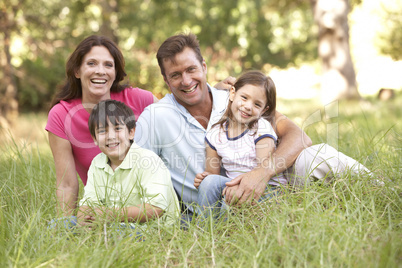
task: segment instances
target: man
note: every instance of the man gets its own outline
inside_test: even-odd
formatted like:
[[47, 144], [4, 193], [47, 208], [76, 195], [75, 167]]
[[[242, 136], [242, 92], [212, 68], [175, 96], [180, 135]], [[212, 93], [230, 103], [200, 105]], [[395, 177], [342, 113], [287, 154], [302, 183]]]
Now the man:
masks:
[[[218, 90], [208, 85], [206, 80], [207, 66], [201, 54], [199, 44], [195, 34], [179, 34], [169, 38], [162, 44], [157, 53], [158, 62], [162, 76], [173, 94], [168, 94], [157, 103], [147, 107], [138, 119], [135, 140], [138, 145], [153, 151], [162, 158], [171, 173], [173, 185], [184, 204], [192, 211], [191, 204], [197, 201], [197, 191], [193, 185], [195, 175], [204, 170], [205, 156], [204, 140], [206, 131], [222, 116], [227, 105], [228, 91]], [[294, 179], [293, 183], [301, 185], [305, 184], [304, 177], [310, 175], [312, 167], [322, 164], [321, 158], [313, 157], [310, 150], [302, 151], [311, 145], [311, 140], [297, 125], [280, 113], [276, 111], [274, 128], [280, 142], [272, 159], [272, 164], [262, 172], [252, 171], [226, 184], [226, 201], [230, 203], [236, 202], [240, 204], [256, 200], [262, 196], [270, 178], [292, 166], [297, 157], [302, 169], [295, 168], [291, 169], [301, 180]], [[317, 168], [312, 169], [321, 172], [319, 177], [323, 179], [333, 166], [322, 165], [322, 169]], [[345, 167], [357, 161], [347, 163]], [[319, 151], [315, 147], [312, 151]]]

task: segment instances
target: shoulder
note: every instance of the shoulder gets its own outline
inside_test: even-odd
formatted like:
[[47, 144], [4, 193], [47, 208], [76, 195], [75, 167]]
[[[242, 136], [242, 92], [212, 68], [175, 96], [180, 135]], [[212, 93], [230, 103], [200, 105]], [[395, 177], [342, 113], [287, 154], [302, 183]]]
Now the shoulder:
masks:
[[51, 108], [49, 112], [49, 116], [57, 115], [65, 113], [65, 114], [76, 107], [81, 105], [81, 99], [71, 99], [73, 100], [63, 101], [63, 100], [58, 103]]
[[259, 138], [268, 137], [274, 139], [275, 141], [277, 140], [277, 136], [272, 126], [268, 120], [261, 118], [258, 121], [258, 126], [256, 138], [258, 139]]
[[156, 153], [151, 150], [138, 146], [137, 143], [134, 142], [131, 146], [126, 158], [127, 156], [133, 165], [134, 163], [140, 167], [160, 167], [166, 169], [167, 169], [162, 160]]
[[134, 113], [136, 113], [140, 114], [144, 108], [153, 103], [154, 102], [153, 95], [150, 91], [145, 90], [138, 88], [129, 87], [119, 92], [112, 92], [111, 94], [111, 98], [115, 100], [120, 101], [126, 104], [131, 107], [134, 111]]
[[93, 159], [90, 166], [90, 169], [101, 168], [103, 168], [107, 162], [107, 157], [104, 153], [100, 152], [102, 153], [97, 154]]
[[148, 149], [140, 147], [135, 141], [131, 146], [129, 151], [126, 157], [128, 156], [132, 159], [131, 160], [135, 159], [135, 160], [148, 158], [155, 158], [159, 160], [160, 160], [160, 157], [152, 151]]
[[167, 116], [170, 115], [176, 114], [180, 111], [179, 110], [172, 95], [173, 94], [169, 94], [157, 102], [150, 105], [144, 109], [144, 114], [148, 113], [154, 115], [162, 115], [153, 118], [154, 120], [159, 118], [162, 119], [166, 120]]

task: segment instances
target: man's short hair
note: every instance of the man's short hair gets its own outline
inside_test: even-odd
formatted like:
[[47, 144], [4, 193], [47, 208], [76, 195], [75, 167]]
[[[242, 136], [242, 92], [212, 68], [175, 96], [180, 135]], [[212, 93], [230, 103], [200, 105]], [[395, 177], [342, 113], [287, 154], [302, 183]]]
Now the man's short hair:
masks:
[[131, 129], [135, 128], [136, 123], [135, 120], [135, 116], [131, 108], [122, 102], [110, 99], [102, 101], [95, 105], [90, 115], [88, 122], [88, 126], [92, 137], [96, 137], [95, 134], [96, 130], [101, 126], [106, 127], [108, 124], [108, 120], [114, 125], [122, 124], [127, 126], [128, 130], [131, 131]]
[[170, 37], [164, 41], [158, 50], [157, 55], [156, 55], [161, 72], [164, 77], [166, 77], [164, 68], [163, 63], [166, 59], [170, 60], [174, 63], [174, 58], [177, 54], [182, 52], [186, 47], [190, 48], [194, 51], [196, 56], [200, 63], [204, 62], [200, 50], [199, 42], [197, 36], [191, 33], [186, 34], [182, 33], [182, 34], [175, 35]]

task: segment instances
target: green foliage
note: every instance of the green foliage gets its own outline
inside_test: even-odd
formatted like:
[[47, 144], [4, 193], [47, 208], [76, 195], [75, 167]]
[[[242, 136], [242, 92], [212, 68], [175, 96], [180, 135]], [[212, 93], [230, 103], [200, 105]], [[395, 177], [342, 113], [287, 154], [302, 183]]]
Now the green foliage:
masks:
[[[400, 94], [393, 100], [385, 103], [372, 99], [370, 103], [338, 102], [339, 117], [310, 126], [306, 129], [315, 143], [326, 141], [326, 124], [338, 122], [339, 126], [339, 146], [341, 151], [363, 162], [380, 178], [385, 178], [386, 186], [382, 187], [376, 186], [366, 177], [347, 174], [338, 178], [331, 184], [316, 183], [307, 188], [294, 191], [286, 191], [278, 199], [245, 209], [232, 209], [233, 213], [226, 222], [219, 222], [212, 228], [211, 222], [205, 226], [190, 225], [188, 230], [168, 229], [153, 230], [145, 236], [145, 241], [138, 242], [127, 237], [122, 237], [108, 229], [97, 229], [91, 232], [83, 230], [72, 233], [59, 230], [46, 230], [47, 224], [55, 215], [55, 176], [51, 151], [40, 149], [42, 145], [21, 144], [17, 141], [11, 141], [0, 147], [0, 267], [171, 267], [175, 266], [222, 267], [398, 267], [402, 254], [401, 225], [402, 210], [401, 143], [401, 127], [398, 120], [401, 116], [400, 102], [402, 98]], [[301, 122], [317, 110], [326, 110], [313, 101], [281, 101], [278, 108], [292, 119], [302, 118]]]
[[381, 53], [391, 56], [392, 59], [397, 60], [402, 60], [401, 44], [402, 42], [402, 3], [395, 1], [394, 6], [388, 5], [388, 6], [384, 4], [382, 7], [383, 27], [388, 30], [382, 32], [378, 34], [380, 38], [378, 42]]
[[[43, 103], [48, 103], [55, 91], [56, 85], [61, 84], [64, 78], [64, 67], [68, 56], [79, 42], [90, 34], [107, 34], [118, 42], [126, 60], [130, 84], [150, 90], [156, 95], [161, 97], [168, 92], [159, 71], [155, 58], [155, 54], [160, 44], [168, 37], [179, 32], [190, 31], [198, 35], [201, 42], [202, 50], [209, 66], [209, 78], [211, 82], [222, 80], [229, 75], [236, 75], [249, 68], [269, 70], [273, 65], [283, 67], [290, 65], [299, 65], [304, 61], [316, 58], [316, 41], [311, 11], [308, 1], [293, 1], [285, 0], [274, 2], [266, 0], [248, 1], [244, 0], [228, 1], [209, 0], [205, 1], [175, 0], [155, 1], [124, 0], [114, 1], [106, 0], [98, 1], [78, 0], [70, 1], [40, 0], [36, 1], [26, 0], [20, 2], [14, 17], [17, 24], [11, 29], [14, 42], [19, 40], [24, 46], [13, 51], [14, 66], [19, 90], [18, 99], [23, 110], [49, 108]], [[115, 9], [105, 8], [116, 5]], [[105, 27], [111, 31], [104, 32]]]

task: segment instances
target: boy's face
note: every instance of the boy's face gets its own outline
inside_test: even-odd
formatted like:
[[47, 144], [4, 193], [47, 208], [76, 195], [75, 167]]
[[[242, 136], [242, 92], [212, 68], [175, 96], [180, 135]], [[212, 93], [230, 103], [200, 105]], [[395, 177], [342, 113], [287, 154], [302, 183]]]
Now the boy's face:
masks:
[[129, 131], [126, 125], [122, 123], [116, 122], [118, 124], [113, 125], [108, 118], [107, 120], [108, 125], [104, 126], [100, 125], [95, 132], [95, 143], [100, 149], [103, 153], [107, 155], [112, 164], [116, 166], [120, 165], [124, 159], [131, 145], [130, 140], [134, 139], [135, 128], [134, 128]]

